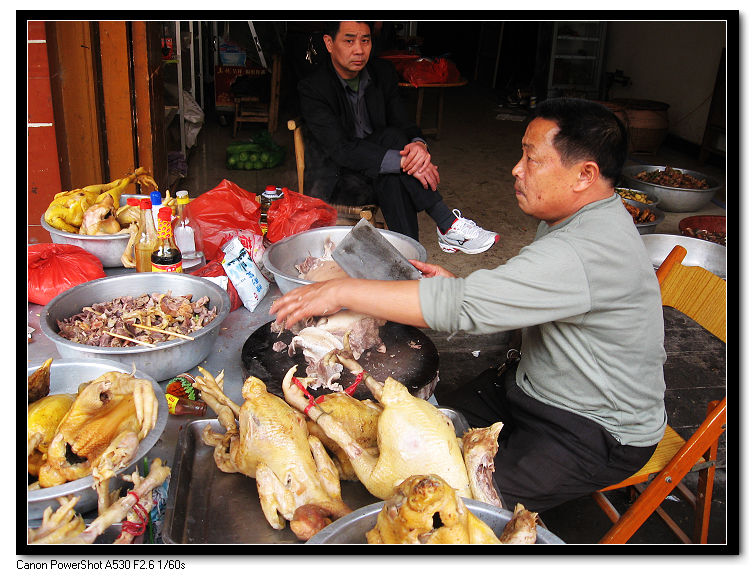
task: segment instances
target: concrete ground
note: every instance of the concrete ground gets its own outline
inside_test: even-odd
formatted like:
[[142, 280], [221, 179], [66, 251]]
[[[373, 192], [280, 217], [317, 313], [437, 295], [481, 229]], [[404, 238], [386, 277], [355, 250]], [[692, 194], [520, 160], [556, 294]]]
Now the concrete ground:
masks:
[[[534, 238], [537, 222], [520, 211], [514, 194], [511, 170], [521, 157], [521, 139], [531, 115], [527, 109], [500, 108], [494, 98], [472, 85], [446, 91], [441, 140], [429, 139], [430, 149], [441, 176], [440, 190], [447, 204], [483, 227], [501, 233], [501, 241], [489, 251], [479, 255], [447, 254], [438, 248], [434, 223], [426, 214], [420, 214], [420, 241], [428, 251], [428, 261], [441, 264], [459, 276], [464, 276], [479, 268], [494, 268], [515, 255]], [[703, 419], [707, 402], [724, 396], [726, 381], [726, 347], [697, 326], [667, 310], [667, 408], [670, 423], [687, 439]], [[252, 192], [260, 194], [269, 183], [298, 190], [292, 136], [285, 124], [292, 114], [284, 109], [273, 137], [279, 143], [289, 147], [285, 164], [271, 170], [249, 171], [225, 169], [225, 148], [231, 141], [250, 138], [254, 132], [265, 128], [262, 124], [243, 124], [236, 137], [232, 137], [231, 118], [207, 117], [198, 138], [198, 145], [189, 152], [189, 175], [178, 183], [176, 189], [187, 189], [192, 197], [214, 188], [225, 178]], [[499, 363], [516, 338], [516, 334], [508, 333], [486, 336], [428, 333], [441, 354], [439, 389], [451, 389], [468, 381], [488, 367]], [[542, 517], [548, 528], [568, 543], [583, 544], [596, 543], [612, 524], [588, 496], [543, 513]], [[702, 172], [725, 182], [725, 171], [710, 164], [700, 166], [696, 159], [662, 144], [655, 155], [631, 155], [629, 164], [668, 165]], [[721, 441], [722, 468], [717, 469], [709, 541], [719, 545], [727, 542], [727, 489], [725, 459], [725, 433]], [[644, 524], [629, 542], [640, 544], [673, 544], [679, 542], [655, 515]], [[726, 185], [713, 201], [694, 215], [726, 215]], [[665, 221], [657, 227], [656, 233], [679, 235], [678, 222], [690, 213], [666, 213]], [[422, 125], [434, 124], [435, 99], [427, 93]], [[685, 503], [670, 499], [667, 503], [671, 516], [689, 516]], [[618, 509], [627, 506], [624, 492], [610, 495]], [[407, 108], [414, 114], [414, 94], [407, 92]], [[496, 118], [501, 114], [522, 117], [521, 121]], [[728, 542], [733, 543], [739, 535], [730, 533]], [[684, 481], [694, 489], [693, 479]]]

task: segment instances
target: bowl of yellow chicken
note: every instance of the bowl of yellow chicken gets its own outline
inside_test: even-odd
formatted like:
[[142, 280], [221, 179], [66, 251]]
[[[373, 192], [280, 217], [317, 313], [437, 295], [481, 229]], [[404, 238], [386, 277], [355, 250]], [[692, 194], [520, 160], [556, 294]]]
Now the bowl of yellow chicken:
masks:
[[[168, 405], [164, 394], [157, 382], [144, 372], [129, 369], [126, 365], [114, 361], [94, 359], [54, 359], [48, 367], [44, 364], [29, 365], [26, 372], [30, 379], [27, 424], [28, 478], [27, 500], [29, 521], [40, 520], [47, 508], [58, 509], [60, 497], [80, 497], [74, 509], [82, 515], [98, 508], [98, 493], [94, 488], [93, 471], [103, 477], [112, 474], [106, 491], [118, 490], [124, 485], [122, 474], [130, 474], [137, 469], [145, 477], [141, 462], [163, 433], [168, 417]], [[36, 389], [44, 388], [41, 393], [32, 394], [33, 384]], [[45, 385], [36, 384], [46, 379]]]

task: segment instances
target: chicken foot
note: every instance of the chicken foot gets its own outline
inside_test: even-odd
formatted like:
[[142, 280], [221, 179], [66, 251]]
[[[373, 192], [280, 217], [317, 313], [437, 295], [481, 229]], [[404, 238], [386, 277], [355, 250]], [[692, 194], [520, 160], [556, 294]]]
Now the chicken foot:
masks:
[[85, 529], [79, 529], [84, 525], [81, 516], [75, 514], [73, 510], [80, 497], [67, 498], [60, 498], [61, 507], [53, 513], [51, 508], [46, 509], [43, 518], [42, 526], [37, 530], [29, 529], [27, 533], [27, 542], [31, 544], [50, 543], [79, 544], [92, 544], [109, 527], [122, 520], [128, 516], [134, 506], [142, 499], [151, 499], [150, 493], [157, 487], [163, 484], [170, 474], [170, 468], [164, 465], [161, 459], [157, 458], [152, 462], [148, 476], [134, 484], [134, 488], [126, 496], [122, 497], [101, 514]]

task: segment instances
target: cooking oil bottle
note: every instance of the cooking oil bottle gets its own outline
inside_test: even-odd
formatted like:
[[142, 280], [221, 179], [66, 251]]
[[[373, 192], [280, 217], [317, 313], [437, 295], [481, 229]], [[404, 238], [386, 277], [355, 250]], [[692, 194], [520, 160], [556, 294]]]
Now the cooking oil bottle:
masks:
[[136, 272], [152, 272], [151, 256], [157, 245], [157, 231], [154, 225], [151, 208], [152, 204], [151, 199], [144, 199], [140, 200], [140, 206], [139, 235], [135, 244]]

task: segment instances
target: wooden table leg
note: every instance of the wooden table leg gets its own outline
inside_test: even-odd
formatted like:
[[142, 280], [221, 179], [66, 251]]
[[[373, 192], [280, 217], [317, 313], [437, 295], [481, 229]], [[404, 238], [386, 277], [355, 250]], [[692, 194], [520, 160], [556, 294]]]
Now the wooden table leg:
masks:
[[417, 104], [416, 117], [416, 122], [417, 126], [420, 126], [421, 114], [422, 109], [424, 92], [424, 88], [420, 87], [418, 90]]
[[443, 111], [444, 93], [444, 89], [440, 87], [439, 92], [438, 109], [437, 116], [437, 120], [435, 138], [436, 140], [440, 140], [441, 132], [442, 115]]

